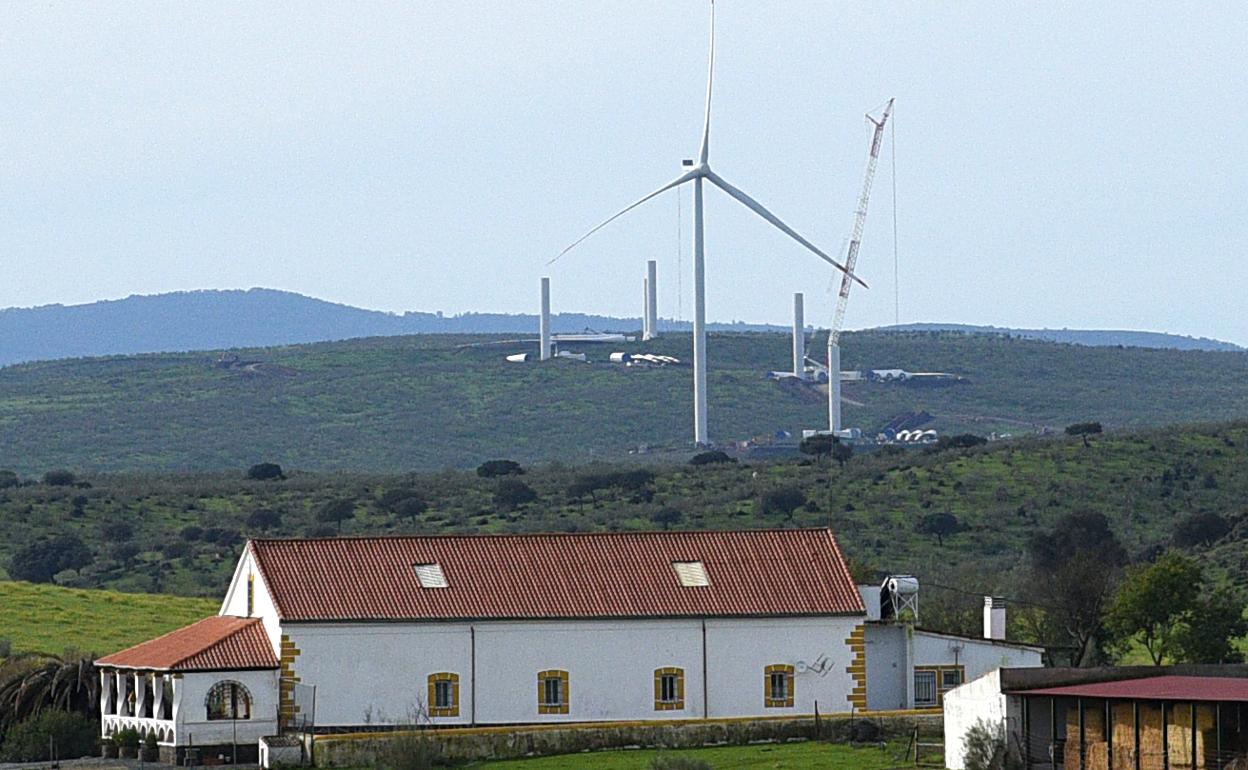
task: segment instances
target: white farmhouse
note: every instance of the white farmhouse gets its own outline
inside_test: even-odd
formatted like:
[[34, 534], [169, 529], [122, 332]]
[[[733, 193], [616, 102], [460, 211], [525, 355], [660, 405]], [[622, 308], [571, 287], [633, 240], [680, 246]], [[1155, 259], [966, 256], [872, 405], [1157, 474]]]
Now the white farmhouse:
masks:
[[[955, 652], [928, 647], [910, 628], [871, 621], [831, 530], [805, 530], [391, 537], [250, 541], [238, 563], [219, 615], [101, 660], [103, 733], [130, 727], [156, 733], [166, 757], [180, 760], [192, 745], [201, 753], [254, 761], [259, 739], [285, 731], [340, 732], [411, 723], [456, 726], [805, 715], [867, 709], [875, 673], [884, 681], [879, 707], [914, 707], [917, 664], [967, 666], [970, 646], [999, 651], [997, 640], [961, 640]], [[894, 628], [909, 636], [900, 653], [870, 639]]]

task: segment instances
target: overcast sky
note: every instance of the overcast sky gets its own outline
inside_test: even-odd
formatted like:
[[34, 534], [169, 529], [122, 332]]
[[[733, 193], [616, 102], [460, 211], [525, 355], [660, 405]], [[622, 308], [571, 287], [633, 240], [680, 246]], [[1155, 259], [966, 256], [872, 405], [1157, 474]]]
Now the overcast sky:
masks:
[[[658, 259], [660, 315], [690, 318], [690, 192], [668, 193], [610, 226], [550, 268], [544, 263], [590, 226], [679, 173], [680, 159], [696, 154], [705, 84], [708, 3], [698, 0], [455, 3], [4, 2], [0, 14], [0, 307], [74, 302], [183, 289], [268, 286], [376, 309], [533, 312], [541, 274], [552, 275], [554, 309], [638, 315], [645, 258]], [[711, 159], [715, 170], [829, 251], [843, 251], [865, 164], [870, 130], [862, 116], [894, 95], [901, 319], [1002, 325], [1150, 329], [1248, 342], [1248, 3], [773, 2], [720, 0]], [[713, 188], [707, 202], [708, 312], [711, 319], [786, 322], [794, 290], [807, 292], [807, 321], [825, 325], [833, 312], [827, 266]], [[894, 321], [892, 135], [886, 141], [858, 271], [872, 286], [850, 298], [849, 327]]]

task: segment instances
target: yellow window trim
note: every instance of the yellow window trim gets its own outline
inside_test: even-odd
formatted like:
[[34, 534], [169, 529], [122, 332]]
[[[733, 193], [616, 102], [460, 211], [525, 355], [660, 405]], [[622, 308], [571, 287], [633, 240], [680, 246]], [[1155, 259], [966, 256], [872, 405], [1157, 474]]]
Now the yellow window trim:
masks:
[[[793, 707], [795, 686], [794, 675], [795, 671], [794, 666], [786, 664], [775, 664], [766, 666], [764, 677], [764, 707], [769, 708]], [[771, 676], [778, 673], [786, 674], [786, 693], [784, 698], [773, 698], [771, 694]]]
[[[538, 714], [568, 714], [570, 702], [570, 688], [568, 672], [563, 670], [546, 670], [538, 673], [537, 681], [538, 693]], [[545, 682], [550, 679], [558, 679], [560, 683], [561, 702], [557, 704], [547, 704], [545, 700]]]
[[[654, 710], [661, 711], [684, 710], [684, 700], [685, 682], [684, 669], [677, 667], [665, 667], [654, 670]], [[675, 700], [663, 700], [662, 696], [663, 692], [662, 683], [665, 676], [675, 676]]]
[[965, 668], [963, 665], [917, 665], [913, 669], [914, 673], [927, 672], [933, 672], [936, 678], [937, 702], [938, 706], [943, 707], [943, 700], [944, 694], [953, 688], [944, 686], [944, 682], [943, 673], [949, 671], [955, 671], [959, 672], [960, 685], [966, 683]]
[[[439, 672], [428, 675], [427, 684], [427, 701], [430, 717], [459, 717], [460, 695], [460, 678], [458, 674], [450, 672]], [[437, 704], [437, 685], [443, 682], [449, 682], [451, 686], [451, 706], [439, 708]]]

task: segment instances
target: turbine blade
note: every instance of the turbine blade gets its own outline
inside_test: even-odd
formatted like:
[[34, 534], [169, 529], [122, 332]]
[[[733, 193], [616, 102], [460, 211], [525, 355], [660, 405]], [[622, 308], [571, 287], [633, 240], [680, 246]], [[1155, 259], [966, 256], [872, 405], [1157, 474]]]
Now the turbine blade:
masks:
[[701, 164], [707, 164], [709, 151], [709, 130], [711, 114], [711, 103], [714, 63], [715, 33], [715, 13], [714, 0], [711, 0], [710, 44], [709, 49], [708, 79], [704, 118], [704, 128], [699, 153], [699, 160]]
[[787, 225], [758, 202], [742, 191], [728, 183], [712, 171], [706, 171], [706, 178], [725, 192], [777, 228], [861, 285], [866, 288], [867, 284], [855, 275], [849, 272], [844, 265], [840, 264]]
[[695, 169], [689, 171], [636, 201], [594, 227], [568, 246], [546, 264], [552, 264], [596, 232], [624, 214], [651, 199], [664, 192], [680, 185], [698, 176], [700, 172]]

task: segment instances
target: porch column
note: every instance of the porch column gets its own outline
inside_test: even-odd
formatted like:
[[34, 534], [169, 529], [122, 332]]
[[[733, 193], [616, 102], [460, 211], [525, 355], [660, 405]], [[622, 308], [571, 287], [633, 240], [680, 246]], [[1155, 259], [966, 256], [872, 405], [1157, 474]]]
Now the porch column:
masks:
[[174, 742], [180, 744], [184, 737], [180, 733], [180, 726], [183, 719], [181, 715], [184, 690], [184, 682], [180, 673], [172, 673], [170, 677], [172, 706], [171, 717], [174, 723], [174, 727], [175, 735]]
[[112, 690], [113, 678], [113, 674], [104, 668], [99, 671], [100, 684], [99, 703], [100, 714], [105, 715], [112, 713], [109, 708], [110, 695]]
[[153, 703], [152, 714], [153, 718], [157, 719], [161, 719], [161, 710], [163, 705], [164, 695], [164, 673], [154, 672], [152, 676]]
[[117, 690], [116, 713], [123, 716], [129, 716], [129, 710], [128, 689], [127, 684], [130, 680], [129, 676], [121, 670], [117, 670], [114, 676]]
[[142, 717], [144, 713], [144, 709], [146, 698], [146, 688], [145, 686], [146, 674], [140, 671], [136, 671], [133, 676], [135, 691], [135, 705], [133, 717]]

